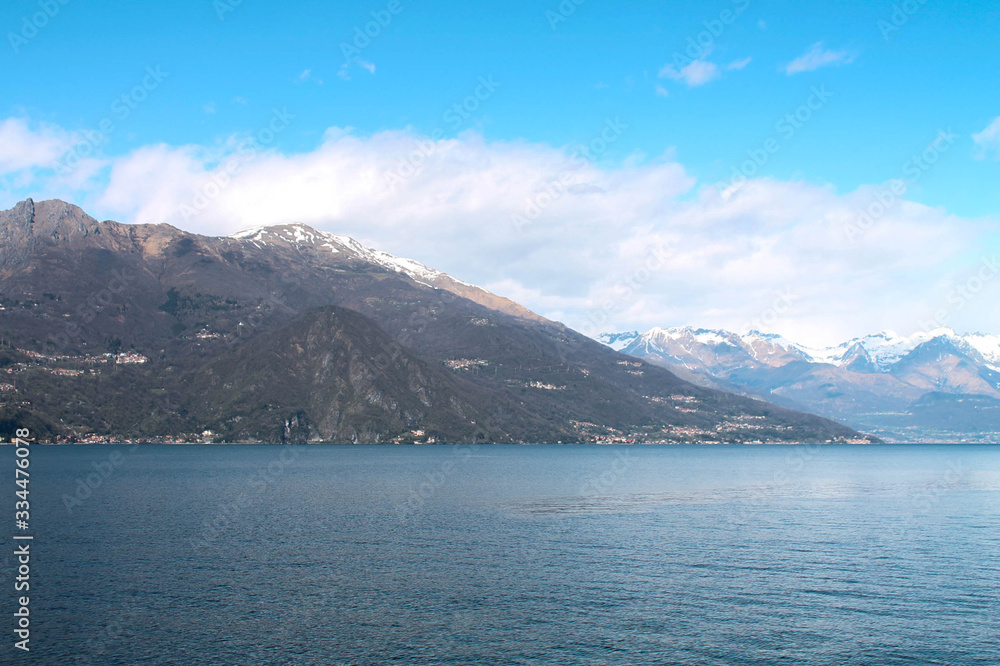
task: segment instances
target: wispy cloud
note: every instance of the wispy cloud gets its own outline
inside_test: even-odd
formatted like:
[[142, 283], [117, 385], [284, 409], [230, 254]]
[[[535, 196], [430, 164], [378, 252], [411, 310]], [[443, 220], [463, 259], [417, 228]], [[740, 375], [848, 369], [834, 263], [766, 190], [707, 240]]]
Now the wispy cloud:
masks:
[[319, 85], [323, 84], [323, 80], [313, 75], [310, 69], [306, 68], [297, 78], [297, 82], [303, 83], [309, 81], [313, 81]]
[[676, 66], [672, 64], [667, 65], [662, 68], [659, 73], [659, 77], [683, 81], [690, 87], [696, 87], [706, 84], [720, 76], [719, 67], [714, 63], [704, 60], [695, 60], [678, 70]]
[[660, 97], [669, 97], [669, 91], [658, 83], [655, 87], [655, 94]]
[[203, 105], [203, 109], [206, 114], [216, 114], [217, 110], [215, 102], [209, 102]]
[[1000, 159], [1000, 116], [998, 116], [985, 128], [981, 131], [972, 135], [975, 147], [974, 156], [978, 159]]
[[746, 57], [746, 58], [734, 61], [725, 66], [727, 70], [741, 70], [747, 66], [752, 61], [752, 57]]
[[838, 50], [824, 49], [822, 40], [814, 44], [802, 55], [790, 62], [784, 70], [787, 75], [811, 71], [827, 66], [849, 64], [855, 59], [854, 55], [846, 50]]
[[356, 64], [367, 71], [374, 76], [377, 67], [372, 63], [356, 58], [355, 59], [345, 62], [341, 65], [337, 73], [337, 76], [344, 80], [351, 80], [350, 71], [351, 64]]

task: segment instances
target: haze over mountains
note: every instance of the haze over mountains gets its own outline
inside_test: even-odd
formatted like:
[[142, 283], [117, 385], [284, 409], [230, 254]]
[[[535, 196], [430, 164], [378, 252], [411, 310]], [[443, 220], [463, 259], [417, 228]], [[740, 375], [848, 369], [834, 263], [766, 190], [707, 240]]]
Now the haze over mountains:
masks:
[[553, 442], [632, 441], [711, 442], [863, 440], [852, 429], [826, 419], [692, 384], [658, 366], [625, 356], [508, 300], [412, 261], [367, 248], [352, 239], [294, 224], [252, 229], [229, 237], [199, 236], [164, 224], [134, 225], [98, 221], [64, 201], [28, 201], [0, 215], [0, 436], [27, 426], [44, 439], [104, 441], [127, 438], [164, 441], [333, 442]]
[[931, 440], [997, 441], [1000, 430], [1000, 336], [977, 333], [960, 335], [946, 327], [905, 337], [889, 331], [859, 338], [828, 348], [811, 348], [775, 335], [754, 331], [740, 335], [728, 331], [685, 327], [677, 328], [654, 328], [641, 334], [636, 331], [601, 335], [601, 342], [623, 352], [670, 369], [679, 376], [699, 384], [759, 396], [788, 407], [811, 411], [877, 433], [880, 437], [902, 441]]

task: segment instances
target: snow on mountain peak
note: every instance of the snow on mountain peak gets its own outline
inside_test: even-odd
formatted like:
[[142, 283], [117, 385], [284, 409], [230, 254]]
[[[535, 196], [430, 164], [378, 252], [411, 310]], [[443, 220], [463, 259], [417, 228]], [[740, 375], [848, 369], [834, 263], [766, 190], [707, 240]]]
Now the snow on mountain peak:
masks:
[[351, 237], [317, 230], [303, 224], [285, 224], [275, 226], [257, 227], [238, 232], [228, 237], [232, 239], [253, 242], [257, 244], [280, 241], [291, 244], [303, 244], [314, 245], [334, 253], [344, 252], [366, 261], [403, 274], [426, 286], [434, 287], [432, 281], [444, 278], [469, 287], [475, 286], [430, 268], [414, 260], [393, 255], [383, 251], [367, 247]]
[[686, 326], [668, 328], [654, 327], [641, 336], [653, 340], [691, 340], [703, 344], [734, 344], [734, 335], [722, 330], [695, 328]]
[[842, 353], [829, 355], [835, 364], [840, 365], [847, 353], [854, 345], [860, 345], [878, 369], [883, 370], [897, 362], [923, 343], [942, 337], [952, 340], [961, 340], [951, 328], [941, 327], [930, 331], [919, 331], [910, 336], [902, 336], [893, 331], [889, 330], [848, 341], [834, 348], [830, 348], [831, 353], [835, 350]]
[[1000, 371], [1000, 335], [990, 335], [979, 333], [975, 333], [964, 336], [965, 341], [973, 348], [980, 353], [992, 369]]
[[[654, 327], [640, 335], [632, 335], [631, 340], [646, 347], [664, 351], [674, 345], [690, 353], [697, 344], [712, 347], [723, 345], [740, 348], [759, 362], [767, 364], [782, 363], [791, 358], [817, 363], [845, 366], [857, 362], [859, 357], [879, 371], [885, 371], [922, 344], [941, 339], [968, 353], [979, 354], [993, 370], [1000, 371], [1000, 335], [973, 334], [959, 335], [951, 328], [941, 327], [928, 331], [919, 331], [909, 336], [904, 336], [890, 330], [853, 339], [832, 347], [811, 347], [796, 343], [780, 335], [753, 330], [741, 335], [718, 329], [704, 329], [687, 326], [683, 327]], [[598, 340], [618, 350], [627, 346], [608, 342], [618, 334], [603, 334]]]
[[636, 329], [632, 331], [607, 333], [602, 333], [597, 336], [596, 340], [610, 347], [616, 351], [620, 351], [641, 335]]
[[272, 226], [256, 227], [238, 232], [228, 237], [232, 239], [265, 242], [272, 239], [281, 240], [291, 243], [314, 243], [321, 237], [327, 234], [315, 230], [303, 224], [288, 224]]

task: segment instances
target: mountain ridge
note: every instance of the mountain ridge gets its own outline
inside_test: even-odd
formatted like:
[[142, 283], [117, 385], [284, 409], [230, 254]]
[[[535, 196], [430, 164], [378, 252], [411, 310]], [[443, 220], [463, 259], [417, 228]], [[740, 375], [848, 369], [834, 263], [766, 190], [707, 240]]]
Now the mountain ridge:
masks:
[[[999, 436], [993, 429], [992, 401], [1000, 402], [1000, 336], [977, 333], [960, 335], [946, 327], [905, 336], [889, 331], [858, 337], [830, 347], [814, 347], [798, 344], [780, 335], [755, 331], [739, 334], [721, 329], [687, 327], [655, 327], [630, 339], [620, 351], [665, 367], [694, 383], [766, 398], [790, 408], [812, 411], [897, 440], [931, 436], [957, 440], [967, 436], [992, 440]], [[987, 405], [980, 423], [974, 414], [963, 422], [950, 418], [946, 427], [936, 428], [917, 412], [942, 395], [977, 396], [976, 404]], [[601, 341], [610, 340], [616, 334], [603, 334]], [[908, 421], [921, 426], [909, 428]], [[891, 413], [891, 419], [879, 417]]]
[[[619, 354], [520, 305], [417, 263], [367, 248], [352, 239], [294, 224], [241, 231], [238, 238], [202, 236], [168, 226], [99, 222], [71, 203], [28, 201], [0, 214], [0, 236], [12, 240], [0, 250], [0, 332], [5, 343], [0, 360], [14, 387], [0, 401], [0, 428], [24, 419], [44, 424], [55, 440], [159, 437], [164, 440], [401, 442], [416, 441], [580, 442], [585, 441], [872, 441], [835, 422], [763, 402], [692, 385], [664, 369]], [[367, 351], [369, 365], [397, 379], [367, 378], [350, 359], [334, 353], [333, 346]], [[406, 418], [380, 405], [411, 405]], [[275, 358], [296, 369], [291, 384]], [[338, 370], [329, 376], [309, 372], [325, 364]], [[472, 429], [459, 414], [478, 414]], [[314, 386], [317, 402], [300, 386]], [[261, 408], [243, 410], [244, 400]], [[427, 406], [416, 395], [432, 396]], [[221, 378], [207, 385], [205, 376]]]

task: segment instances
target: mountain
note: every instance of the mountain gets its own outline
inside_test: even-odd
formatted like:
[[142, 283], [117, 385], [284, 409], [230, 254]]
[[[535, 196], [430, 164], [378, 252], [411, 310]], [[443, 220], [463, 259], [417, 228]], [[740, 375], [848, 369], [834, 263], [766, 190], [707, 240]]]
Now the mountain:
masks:
[[514, 302], [415, 262], [363, 246], [353, 239], [293, 224], [252, 229], [227, 237], [198, 236], [164, 224], [136, 225], [97, 221], [65, 201], [23, 201], [0, 217], [0, 435], [26, 425], [47, 439], [81, 441], [132, 438], [164, 441], [505, 442], [668, 441], [672, 442], [865, 440], [851, 429], [830, 420], [692, 384], [655, 365], [620, 354]]
[[394, 341], [363, 315], [333, 305], [309, 310], [276, 329], [255, 337], [232, 354], [223, 355], [200, 369], [190, 389], [204, 399], [197, 403], [198, 420], [222, 440], [261, 441], [273, 436], [273, 422], [285, 417], [285, 438], [294, 424], [308, 439], [313, 436], [324, 441], [377, 441], [386, 430], [432, 441], [458, 438], [465, 441], [525, 439], [550, 433], [538, 419], [506, 423], [506, 431], [493, 427], [491, 416], [482, 409], [492, 398], [476, 387], [466, 386], [443, 367], [426, 362], [405, 349], [394, 349]]
[[617, 351], [619, 351], [625, 347], [641, 334], [637, 331], [628, 331], [630, 332], [612, 333], [608, 333], [600, 334], [597, 338], [598, 341], [608, 346]]
[[449, 275], [429, 268], [414, 260], [397, 257], [383, 251], [367, 248], [351, 237], [313, 230], [305, 225], [292, 224], [253, 228], [228, 236], [232, 239], [248, 241], [259, 247], [267, 245], [291, 248], [314, 247], [359, 262], [363, 262], [403, 274], [420, 284], [445, 290], [500, 312], [535, 321], [547, 321], [543, 318], [509, 299], [497, 296], [481, 288], [456, 279]]
[[[683, 327], [651, 329], [640, 335], [626, 334], [631, 341], [620, 349], [624, 353], [670, 369], [678, 376], [704, 386], [759, 397], [793, 409], [812, 411], [893, 440], [995, 441], [1000, 437], [996, 414], [1000, 401], [1000, 337], [978, 333], [959, 335], [946, 327], [905, 337], [888, 331], [853, 339], [832, 347], [814, 348], [798, 344], [781, 336], [754, 331], [741, 335], [727, 331]], [[601, 341], [614, 339], [615, 334], [606, 334]]]

